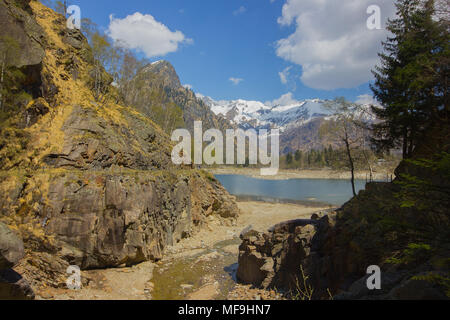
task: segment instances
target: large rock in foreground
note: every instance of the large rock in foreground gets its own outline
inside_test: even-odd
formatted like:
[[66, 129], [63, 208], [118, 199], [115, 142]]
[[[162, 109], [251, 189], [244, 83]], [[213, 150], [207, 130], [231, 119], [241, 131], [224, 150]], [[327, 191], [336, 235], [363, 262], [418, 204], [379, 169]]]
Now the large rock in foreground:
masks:
[[[0, 189], [8, 190], [10, 196], [3, 198], [3, 214], [11, 224], [23, 225], [25, 221], [30, 227], [21, 230], [28, 248], [36, 252], [49, 252], [72, 264], [84, 269], [114, 267], [124, 264], [131, 265], [150, 260], [162, 259], [165, 248], [187, 237], [195, 231], [194, 227], [211, 214], [226, 219], [238, 217], [238, 210], [234, 201], [220, 185], [204, 178], [201, 174], [193, 172], [189, 174], [161, 172], [157, 173], [142, 172], [128, 173], [87, 172], [72, 173], [63, 171], [59, 174], [42, 174], [20, 181], [13, 177], [5, 178], [0, 184]], [[197, 193], [203, 189], [208, 190], [207, 194]], [[26, 217], [17, 217], [18, 212]], [[22, 191], [17, 193], [14, 189]]]
[[[277, 288], [291, 293], [293, 297], [311, 299], [329, 299], [331, 294], [336, 299], [406, 300], [415, 299], [449, 299], [449, 259], [448, 240], [439, 238], [441, 234], [436, 235], [438, 240], [429, 245], [417, 242], [417, 233], [408, 233], [405, 226], [421, 226], [419, 219], [424, 219], [416, 213], [399, 209], [393, 205], [399, 200], [395, 198], [397, 188], [396, 184], [378, 183], [367, 184], [366, 189], [340, 209], [321, 218], [315, 214], [310, 220], [290, 221], [274, 227], [268, 233], [260, 233], [252, 231], [242, 235], [239, 260], [238, 280], [244, 283], [264, 288]], [[381, 271], [381, 289], [370, 290], [366, 283], [369, 277], [367, 271], [369, 266], [379, 266]], [[311, 295], [305, 294], [312, 291]]]
[[319, 242], [323, 240], [320, 237], [330, 226], [329, 218], [326, 216], [319, 220], [295, 220], [280, 224], [274, 227], [267, 233], [260, 233], [252, 230], [241, 235], [242, 243], [240, 247], [239, 266], [237, 273], [238, 280], [246, 284], [251, 284], [257, 287], [268, 288], [285, 288], [291, 290], [296, 289], [297, 282], [302, 282], [303, 272], [307, 272], [312, 263], [311, 259], [315, 256], [313, 251], [317, 249]]
[[23, 241], [4, 224], [0, 222], [0, 300], [26, 300], [34, 298], [34, 293], [29, 284], [22, 276], [13, 270], [11, 268], [17, 265], [24, 256], [24, 246]]
[[8, 269], [13, 267], [23, 258], [24, 254], [24, 246], [23, 241], [4, 224], [0, 222], [0, 270]]

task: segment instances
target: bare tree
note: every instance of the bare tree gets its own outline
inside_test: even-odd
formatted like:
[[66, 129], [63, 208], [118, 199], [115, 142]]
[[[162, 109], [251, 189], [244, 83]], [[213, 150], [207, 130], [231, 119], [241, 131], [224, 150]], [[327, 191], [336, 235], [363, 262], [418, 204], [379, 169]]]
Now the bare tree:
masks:
[[354, 113], [353, 117], [353, 121], [355, 125], [356, 133], [356, 138], [359, 144], [358, 148], [360, 149], [367, 167], [369, 171], [370, 175], [370, 181], [373, 181], [374, 175], [374, 170], [372, 161], [371, 157], [373, 154], [370, 147], [371, 131], [372, 133], [370, 122], [366, 119], [371, 119], [372, 115], [369, 110], [361, 106], [355, 104], [354, 108], [356, 112]]
[[104, 66], [106, 66], [110, 58], [111, 54], [111, 45], [108, 40], [106, 36], [96, 32], [92, 37], [91, 44], [94, 57], [94, 68], [93, 72], [94, 88], [94, 95], [96, 100], [101, 102], [103, 99], [107, 89], [109, 85], [106, 81], [105, 76], [107, 76]]
[[353, 194], [356, 197], [355, 176], [355, 161], [353, 155], [353, 150], [356, 146], [358, 142], [358, 137], [357, 133], [358, 127], [355, 118], [356, 110], [358, 107], [356, 104], [348, 102], [343, 98], [338, 98], [331, 102], [328, 103], [324, 106], [331, 112], [333, 120], [326, 122], [321, 128], [321, 134], [329, 136], [338, 144], [344, 144], [348, 161], [348, 165], [351, 172], [351, 182]]

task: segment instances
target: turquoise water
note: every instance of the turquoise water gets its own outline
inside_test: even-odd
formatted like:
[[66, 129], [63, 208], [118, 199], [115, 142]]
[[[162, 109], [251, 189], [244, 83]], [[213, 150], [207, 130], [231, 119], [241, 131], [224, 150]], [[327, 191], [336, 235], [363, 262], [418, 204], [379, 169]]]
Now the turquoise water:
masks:
[[[238, 196], [263, 197], [286, 200], [326, 203], [335, 206], [341, 206], [352, 198], [352, 189], [350, 181], [345, 180], [323, 179], [302, 179], [280, 180], [270, 180], [258, 179], [240, 175], [216, 175], [216, 177], [228, 191], [230, 194]], [[357, 180], [355, 185], [358, 192], [365, 188], [365, 180]]]

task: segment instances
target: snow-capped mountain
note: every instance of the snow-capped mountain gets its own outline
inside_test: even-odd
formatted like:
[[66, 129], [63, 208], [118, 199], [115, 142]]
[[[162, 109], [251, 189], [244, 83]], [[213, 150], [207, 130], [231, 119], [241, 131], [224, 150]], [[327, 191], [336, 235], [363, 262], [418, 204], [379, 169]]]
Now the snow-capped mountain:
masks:
[[[286, 105], [273, 105], [256, 101], [249, 101], [240, 99], [231, 101], [216, 101], [209, 97], [201, 95], [196, 95], [206, 103], [216, 115], [221, 115], [233, 123], [245, 129], [250, 128], [260, 129], [265, 128], [279, 128], [282, 132], [290, 128], [304, 125], [316, 119], [328, 119], [332, 117], [332, 112], [324, 106], [329, 101], [317, 99], [313, 99], [301, 101]], [[370, 112], [370, 105], [361, 105], [361, 109], [357, 113], [364, 113], [360, 115], [370, 121], [373, 117]]]
[[[319, 130], [323, 121], [331, 121], [334, 119], [333, 112], [324, 106], [330, 101], [316, 99], [304, 100], [285, 105], [274, 105], [271, 103], [264, 103], [257, 101], [249, 101], [240, 99], [231, 101], [216, 101], [209, 97], [197, 94], [197, 97], [201, 99], [217, 115], [223, 116], [232, 123], [243, 129], [266, 129], [277, 128], [282, 132], [281, 141], [283, 153], [289, 152], [299, 149], [306, 149], [321, 148], [325, 142], [320, 139]], [[375, 122], [375, 116], [371, 113], [369, 104], [364, 104], [354, 113], [354, 117]]]
[[256, 101], [239, 100], [227, 101], [216, 101], [208, 97], [198, 96], [207, 104], [216, 115], [220, 115], [226, 118], [233, 123], [245, 129], [250, 128], [260, 129], [263, 128], [278, 128], [283, 131], [290, 127], [302, 125], [316, 118], [322, 118], [330, 116], [330, 111], [324, 107], [325, 101], [319, 99], [300, 101], [296, 103], [288, 105], [271, 105]]

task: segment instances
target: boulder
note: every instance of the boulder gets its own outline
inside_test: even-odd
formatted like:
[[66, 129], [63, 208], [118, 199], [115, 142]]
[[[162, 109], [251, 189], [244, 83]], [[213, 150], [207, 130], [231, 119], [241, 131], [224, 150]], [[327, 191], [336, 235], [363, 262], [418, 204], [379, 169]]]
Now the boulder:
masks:
[[23, 241], [4, 224], [0, 222], [0, 300], [25, 300], [34, 299], [34, 294], [28, 282], [19, 274], [13, 270], [11, 268], [17, 265], [24, 256], [24, 246]]
[[[302, 220], [294, 220], [281, 223], [271, 228], [268, 233], [259, 233], [253, 230], [247, 230], [241, 237], [242, 243], [240, 247], [239, 264], [237, 275], [238, 280], [243, 283], [266, 289], [270, 288], [287, 289], [285, 290], [296, 289], [297, 281], [303, 284], [303, 276], [307, 275], [314, 284], [318, 281], [325, 281], [321, 275], [321, 269], [315, 270], [314, 266], [321, 258], [317, 251], [322, 247], [326, 238], [324, 235], [329, 231], [331, 220], [327, 215], [320, 219]], [[321, 296], [322, 292], [318, 289], [317, 297]]]
[[14, 267], [24, 256], [24, 246], [23, 241], [4, 224], [0, 222], [0, 270], [8, 269]]

